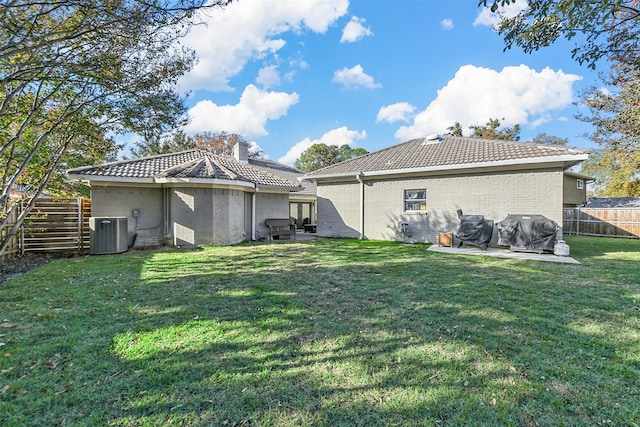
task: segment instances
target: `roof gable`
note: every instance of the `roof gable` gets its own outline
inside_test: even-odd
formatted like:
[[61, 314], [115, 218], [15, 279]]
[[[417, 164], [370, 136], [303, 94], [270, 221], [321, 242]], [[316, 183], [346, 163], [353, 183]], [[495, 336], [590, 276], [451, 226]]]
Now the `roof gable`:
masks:
[[425, 169], [467, 168], [505, 164], [521, 164], [531, 162], [545, 162], [562, 161], [575, 164], [587, 158], [587, 151], [563, 146], [540, 145], [531, 143], [448, 136], [434, 138], [422, 138], [412, 140], [308, 173], [306, 177], [311, 178], [336, 176], [361, 173], [372, 174], [396, 171], [407, 171]]

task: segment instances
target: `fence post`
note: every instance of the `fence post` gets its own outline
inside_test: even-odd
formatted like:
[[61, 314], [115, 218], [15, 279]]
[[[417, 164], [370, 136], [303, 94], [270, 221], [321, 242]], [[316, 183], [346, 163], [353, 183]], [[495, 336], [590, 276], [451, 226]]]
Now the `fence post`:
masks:
[[82, 200], [79, 196], [76, 201], [76, 205], [78, 210], [77, 221], [77, 244], [78, 252], [81, 252], [83, 248], [83, 242], [82, 229], [83, 221], [82, 204]]
[[[18, 239], [18, 243], [20, 254], [23, 255], [25, 254], [24, 239], [24, 221], [20, 227], [20, 231]], [[18, 216], [19, 218], [22, 213], [23, 208], [24, 210], [24, 205], [23, 207], [24, 202], [22, 199], [18, 204]]]
[[576, 229], [576, 236], [579, 236], [580, 228], [580, 219], [581, 215], [580, 206], [578, 206], [577, 209]]

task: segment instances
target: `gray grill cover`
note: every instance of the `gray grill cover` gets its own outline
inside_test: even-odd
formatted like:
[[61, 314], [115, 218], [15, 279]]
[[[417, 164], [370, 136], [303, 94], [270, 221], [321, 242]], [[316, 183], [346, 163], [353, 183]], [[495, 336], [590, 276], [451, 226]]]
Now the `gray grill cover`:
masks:
[[484, 250], [486, 250], [491, 239], [493, 230], [493, 220], [484, 220], [484, 216], [480, 215], [463, 215], [461, 210], [457, 211], [460, 221], [460, 225], [456, 237], [458, 240], [458, 247], [462, 246], [462, 243], [466, 243], [481, 247]]
[[541, 215], [508, 215], [505, 219], [498, 223], [498, 245], [503, 246], [508, 246], [513, 250], [527, 250], [548, 251], [553, 252], [559, 227], [557, 223]]

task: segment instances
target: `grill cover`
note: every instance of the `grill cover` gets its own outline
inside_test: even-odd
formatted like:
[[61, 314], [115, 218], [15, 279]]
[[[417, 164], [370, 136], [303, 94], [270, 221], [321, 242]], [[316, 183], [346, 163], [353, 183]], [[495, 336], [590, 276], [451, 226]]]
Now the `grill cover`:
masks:
[[463, 215], [461, 210], [457, 210], [460, 221], [460, 225], [456, 237], [458, 240], [458, 247], [461, 247], [463, 243], [466, 243], [481, 247], [482, 250], [486, 250], [491, 239], [493, 230], [493, 220], [484, 220], [484, 216], [480, 215]]
[[541, 215], [513, 215], [509, 214], [505, 219], [498, 223], [498, 245], [503, 246], [509, 246], [511, 250], [518, 251], [538, 251], [536, 252], [548, 251], [553, 252], [559, 227], [557, 223]]

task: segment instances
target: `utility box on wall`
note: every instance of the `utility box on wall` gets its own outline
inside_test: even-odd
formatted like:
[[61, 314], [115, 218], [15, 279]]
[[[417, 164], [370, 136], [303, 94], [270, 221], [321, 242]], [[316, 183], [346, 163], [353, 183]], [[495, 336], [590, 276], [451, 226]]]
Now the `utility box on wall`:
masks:
[[90, 229], [90, 254], [113, 254], [126, 252], [128, 248], [128, 217], [92, 217], [89, 219]]

